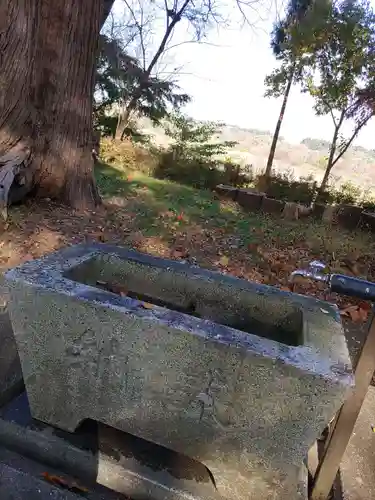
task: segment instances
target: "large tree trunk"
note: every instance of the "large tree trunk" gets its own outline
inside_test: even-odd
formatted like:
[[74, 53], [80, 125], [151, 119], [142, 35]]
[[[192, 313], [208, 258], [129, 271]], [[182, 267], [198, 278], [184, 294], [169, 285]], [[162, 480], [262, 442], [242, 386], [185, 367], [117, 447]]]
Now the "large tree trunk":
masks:
[[284, 95], [283, 100], [275, 130], [269, 154], [265, 172], [263, 176], [267, 179], [271, 178], [270, 177], [274, 158], [277, 144], [279, 137], [280, 131], [284, 116], [292, 84], [294, 77], [294, 65], [288, 80]]
[[57, 199], [75, 208], [91, 208], [100, 201], [93, 176], [92, 140], [92, 104], [96, 50], [102, 16], [103, 0], [0, 0], [0, 173], [6, 181], [0, 184], [0, 201], [6, 202], [11, 180], [12, 190], [19, 188], [22, 192], [33, 189], [36, 195]]

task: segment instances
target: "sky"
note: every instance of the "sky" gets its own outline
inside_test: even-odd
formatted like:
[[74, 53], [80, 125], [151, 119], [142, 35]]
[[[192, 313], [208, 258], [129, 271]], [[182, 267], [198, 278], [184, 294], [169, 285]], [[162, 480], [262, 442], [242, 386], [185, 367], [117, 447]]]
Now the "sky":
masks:
[[[233, 125], [273, 132], [280, 109], [282, 99], [268, 98], [264, 97], [264, 78], [277, 66], [270, 47], [270, 34], [275, 16], [275, 10], [266, 9], [261, 14], [263, 20], [254, 17], [254, 27], [247, 26], [211, 30], [207, 39], [213, 45], [203, 44], [187, 44], [177, 47], [170, 56], [171, 63], [181, 68], [178, 78], [178, 82], [183, 91], [192, 96], [192, 101], [184, 110], [195, 119], [210, 120], [217, 120]], [[281, 131], [281, 135], [290, 143], [297, 143], [308, 137], [329, 140], [334, 132], [331, 116], [317, 117], [313, 109], [313, 98], [300, 92], [297, 86], [293, 86], [288, 103]], [[375, 149], [375, 118], [360, 133], [355, 143], [371, 149]], [[115, 12], [123, 8], [123, 0], [115, 0]], [[175, 35], [177, 43], [187, 35], [181, 32]]]

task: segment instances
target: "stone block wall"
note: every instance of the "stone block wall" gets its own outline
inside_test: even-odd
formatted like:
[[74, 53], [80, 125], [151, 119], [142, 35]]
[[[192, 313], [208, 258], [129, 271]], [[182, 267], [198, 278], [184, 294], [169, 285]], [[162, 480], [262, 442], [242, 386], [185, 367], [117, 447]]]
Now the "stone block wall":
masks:
[[322, 221], [331, 225], [338, 225], [346, 229], [351, 231], [359, 229], [375, 233], [375, 213], [368, 212], [359, 206], [345, 204], [339, 205], [328, 205], [317, 203], [310, 209], [297, 203], [294, 204], [296, 207], [295, 211], [291, 210], [284, 210], [287, 202], [268, 197], [264, 194], [251, 189], [238, 189], [231, 186], [220, 185], [215, 189], [219, 195], [237, 202], [245, 210], [251, 212], [260, 211], [266, 214], [287, 217], [287, 214], [295, 213], [295, 216], [290, 218], [298, 219], [303, 217], [307, 221], [313, 219], [318, 221]]

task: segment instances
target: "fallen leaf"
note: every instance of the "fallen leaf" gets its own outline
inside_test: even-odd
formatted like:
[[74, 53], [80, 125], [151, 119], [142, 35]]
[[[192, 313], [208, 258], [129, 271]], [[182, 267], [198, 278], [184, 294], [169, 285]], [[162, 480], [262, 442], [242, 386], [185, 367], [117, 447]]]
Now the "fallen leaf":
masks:
[[340, 310], [340, 315], [343, 316], [349, 317], [358, 310], [358, 306], [356, 305], [349, 305]]
[[369, 312], [369, 310], [364, 309], [360, 307], [359, 306], [358, 312], [359, 316], [359, 320], [363, 322], [366, 322], [368, 318]]
[[351, 305], [344, 308], [340, 311], [340, 315], [343, 316], [350, 317], [350, 319], [354, 322], [363, 322], [367, 321], [369, 310], [358, 306], [359, 305]]
[[44, 478], [44, 479], [53, 484], [59, 484], [64, 486], [67, 485], [67, 481], [64, 479], [56, 475], [49, 474], [48, 472], [43, 472], [42, 475]]
[[141, 304], [143, 308], [148, 309], [153, 309], [154, 307], [154, 305], [150, 303], [146, 302], [142, 302], [142, 304]]
[[349, 313], [352, 321], [354, 322], [358, 322], [362, 320], [361, 319], [360, 314], [358, 309], [354, 310]]
[[287, 292], [291, 292], [291, 288], [288, 286], [284, 286], [280, 287], [280, 290], [287, 291]]
[[370, 311], [372, 308], [372, 306], [370, 302], [363, 300], [364, 301], [360, 301], [358, 305], [359, 307], [360, 308], [366, 311]]
[[50, 474], [47, 472], [43, 472], [42, 475], [45, 480], [50, 483], [73, 492], [81, 494], [85, 494], [89, 492], [90, 491], [86, 488], [80, 485], [76, 482], [75, 481], [71, 482], [70, 482], [65, 479], [61, 477], [56, 475]]
[[219, 261], [219, 264], [224, 267], [228, 266], [229, 260], [229, 258], [225, 255], [221, 257]]

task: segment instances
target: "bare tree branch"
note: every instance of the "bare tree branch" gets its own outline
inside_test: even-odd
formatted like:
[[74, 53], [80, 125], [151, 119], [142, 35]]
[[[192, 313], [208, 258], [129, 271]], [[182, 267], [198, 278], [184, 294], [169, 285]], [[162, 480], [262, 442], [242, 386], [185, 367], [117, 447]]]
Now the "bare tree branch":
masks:
[[[198, 43], [197, 42], [197, 40], [193, 40], [190, 40], [177, 43], [173, 45], [169, 46], [165, 48], [164, 53], [165, 53], [170, 50], [174, 49], [183, 45], [192, 44]], [[222, 48], [227, 46], [225, 46], [220, 44], [216, 44], [211, 42], [201, 41], [199, 41], [199, 44], [202, 45], [210, 46], [218, 48]]]
[[[265, 22], [269, 17], [270, 12], [272, 8], [273, 2], [275, 0], [269, 0], [269, 4], [265, 11], [266, 13], [265, 17], [262, 16], [259, 11], [259, 4], [260, 4], [259, 0], [236, 0], [236, 4], [239, 11], [242, 17], [243, 21], [242, 25], [246, 24], [253, 29], [259, 21]], [[257, 18], [250, 20], [249, 16], [246, 10], [250, 10], [252, 14], [256, 14]]]
[[338, 162], [343, 155], [344, 155], [351, 145], [353, 141], [357, 136], [359, 132], [367, 123], [370, 119], [371, 119], [372, 115], [369, 115], [357, 125], [352, 135], [343, 148], [340, 148], [340, 152], [337, 156], [332, 163], [332, 167]]
[[138, 21], [137, 17], [134, 11], [134, 10], [128, 1], [129, 0], [123, 0], [126, 5], [130, 13], [138, 32], [140, 44], [142, 55], [142, 65], [143, 69], [146, 69], [146, 54], [144, 36], [144, 30], [143, 32], [144, 27], [143, 22], [144, 24], [143, 13], [143, 6], [142, 6], [140, 1], [138, 1], [138, 2], [140, 9], [140, 21]]
[[168, 28], [170, 20], [170, 17], [168, 13], [169, 10], [167, 0], [164, 0], [164, 4], [166, 19], [166, 27]]

